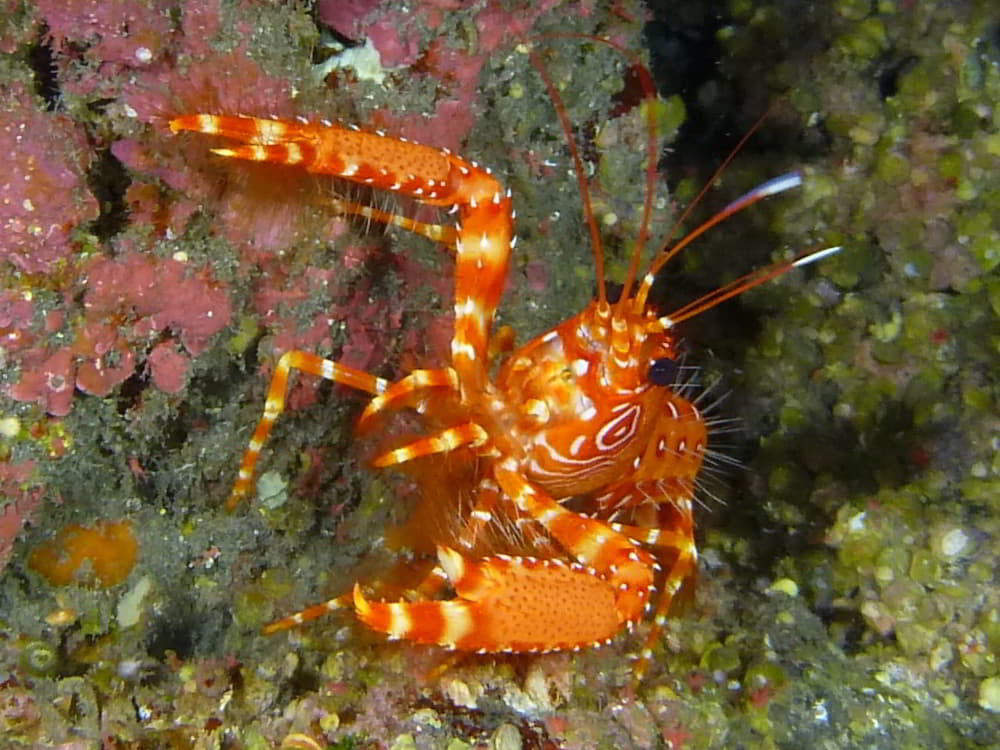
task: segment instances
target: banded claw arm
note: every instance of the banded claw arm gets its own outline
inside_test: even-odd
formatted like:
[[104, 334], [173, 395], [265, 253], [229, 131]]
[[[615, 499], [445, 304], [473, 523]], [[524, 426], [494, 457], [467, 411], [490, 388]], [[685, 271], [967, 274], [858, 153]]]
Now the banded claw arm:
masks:
[[[561, 561], [499, 556], [474, 561], [447, 547], [438, 547], [439, 565], [455, 588], [457, 598], [445, 601], [371, 602], [364, 597], [359, 586], [354, 589], [355, 610], [360, 621], [389, 637], [469, 651], [490, 652], [537, 652], [604, 642], [619, 629], [614, 607], [614, 591], [607, 582], [588, 573], [584, 566]], [[572, 633], [566, 631], [566, 609], [572, 613]]]
[[292, 166], [314, 173], [325, 174], [405, 195], [432, 206], [451, 207], [459, 213], [454, 241], [456, 252], [455, 330], [451, 346], [453, 364], [465, 392], [482, 393], [487, 383], [488, 344], [496, 309], [502, 297], [514, 235], [512, 197], [487, 170], [450, 152], [375, 133], [339, 127], [328, 122], [288, 121], [229, 115], [196, 114], [177, 117], [168, 123], [172, 132], [189, 131], [224, 137], [237, 145], [212, 149], [218, 156]]

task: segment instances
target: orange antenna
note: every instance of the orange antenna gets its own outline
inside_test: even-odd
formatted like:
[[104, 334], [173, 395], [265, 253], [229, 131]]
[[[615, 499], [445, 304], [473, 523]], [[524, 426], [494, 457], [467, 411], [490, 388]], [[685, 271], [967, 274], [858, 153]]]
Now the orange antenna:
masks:
[[597, 291], [599, 304], [603, 307], [607, 304], [605, 285], [603, 247], [594, 215], [588, 186], [584, 175], [583, 166], [562, 100], [537, 54], [532, 50], [530, 57], [533, 65], [539, 73], [548, 89], [549, 95], [561, 124], [573, 162], [587, 225], [590, 233], [595, 262], [595, 271]]
[[[605, 282], [603, 249], [598, 228], [594, 218], [589, 188], [586, 182], [574, 136], [560, 96], [537, 56], [532, 51], [531, 56], [533, 64], [542, 77], [561, 123], [573, 160], [586, 219], [591, 236], [592, 247], [594, 252], [598, 301], [602, 306], [607, 304]], [[654, 113], [650, 108], [647, 118], [647, 147], [646, 190], [641, 225], [617, 309], [622, 310], [638, 271], [642, 251], [649, 237], [657, 172], [656, 167], [657, 140]], [[567, 33], [542, 34], [534, 38], [540, 41], [551, 39], [583, 39], [610, 47], [627, 59], [638, 76], [643, 90], [648, 98], [656, 97], [655, 85], [648, 70], [640, 58], [629, 50], [607, 38], [579, 33]]]

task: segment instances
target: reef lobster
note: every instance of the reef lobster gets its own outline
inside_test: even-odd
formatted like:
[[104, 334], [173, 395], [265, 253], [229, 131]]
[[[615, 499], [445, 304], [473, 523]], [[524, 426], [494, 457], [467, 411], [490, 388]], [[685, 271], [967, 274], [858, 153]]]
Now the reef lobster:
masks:
[[[656, 272], [675, 254], [709, 227], [763, 198], [799, 185], [799, 174], [781, 176], [746, 194], [673, 246], [663, 249], [639, 280], [640, 239], [620, 296], [613, 302], [606, 294], [602, 251], [585, 191], [584, 204], [594, 243], [597, 295], [583, 311], [512, 352], [493, 327], [515, 241], [512, 193], [487, 169], [446, 150], [324, 121], [262, 119], [243, 115], [191, 114], [170, 119], [170, 129], [223, 137], [229, 144], [211, 150], [220, 157], [280, 164], [397, 193], [457, 214], [455, 227], [424, 223], [348, 201], [338, 201], [338, 210], [401, 226], [453, 247], [455, 255], [455, 318], [450, 367], [418, 369], [393, 382], [302, 351], [289, 351], [280, 358], [270, 383], [265, 409], [247, 448], [228, 505], [236, 507], [250, 492], [260, 451], [284, 405], [290, 372], [298, 369], [370, 394], [358, 428], [367, 429], [382, 415], [408, 409], [420, 415], [425, 436], [377, 456], [376, 467], [420, 465], [420, 458], [435, 457], [414, 474], [422, 484], [425, 510], [440, 519], [435, 558], [413, 601], [375, 602], [356, 583], [352, 592], [272, 623], [265, 633], [287, 628], [349, 605], [364, 624], [393, 638], [476, 652], [538, 652], [601, 645], [633, 626], [655, 606], [653, 626], [633, 675], [641, 677], [675, 594], [697, 568], [692, 502], [708, 439], [706, 420], [684, 389], [675, 387], [677, 348], [673, 326], [736, 294], [838, 250], [833, 247], [757, 270], [666, 316], [646, 304]], [[574, 143], [569, 142], [578, 177], [583, 172]]]

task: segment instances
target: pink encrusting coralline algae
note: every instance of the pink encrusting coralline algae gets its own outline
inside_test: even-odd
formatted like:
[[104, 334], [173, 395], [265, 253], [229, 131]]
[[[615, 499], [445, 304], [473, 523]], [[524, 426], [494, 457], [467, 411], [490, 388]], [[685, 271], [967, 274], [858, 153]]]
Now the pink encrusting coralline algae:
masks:
[[7, 389], [7, 395], [17, 401], [36, 403], [52, 416], [64, 416], [70, 412], [73, 397], [76, 369], [72, 351], [67, 346], [52, 352], [43, 348], [30, 349], [21, 356], [18, 362], [21, 372], [20, 380]]
[[[82, 313], [70, 333], [72, 344], [56, 347], [42, 343], [8, 351], [20, 368], [20, 378], [6, 389], [9, 396], [16, 400], [35, 403], [54, 416], [65, 416], [71, 410], [74, 388], [91, 395], [105, 396], [135, 372], [137, 365], [150, 350], [158, 352], [148, 363], [155, 385], [172, 394], [183, 387], [189, 359], [169, 340], [175, 338], [191, 356], [203, 353], [214, 335], [230, 324], [232, 309], [227, 286], [215, 280], [208, 268], [137, 253], [129, 253], [120, 258], [97, 258], [85, 275]], [[31, 325], [25, 325], [24, 304], [6, 306], [19, 311], [22, 327], [28, 330], [19, 339], [30, 342], [35, 337]]]
[[[61, 88], [69, 94], [91, 97], [112, 97], [117, 94], [123, 77], [133, 71], [155, 66], [169, 51], [176, 37], [172, 15], [176, 3], [169, 0], [36, 0], [47, 28], [47, 35], [55, 54], [54, 64], [58, 67]], [[199, 6], [211, 3], [190, 3]]]
[[33, 521], [42, 501], [42, 488], [33, 485], [32, 478], [36, 468], [34, 462], [26, 461], [15, 463], [0, 461], [0, 496], [8, 500], [0, 509], [0, 573], [2, 573], [13, 550], [14, 541], [20, 533], [25, 524]]
[[84, 308], [89, 315], [120, 316], [130, 324], [130, 339], [136, 340], [157, 338], [162, 331], [169, 329], [176, 334], [189, 352], [196, 355], [204, 351], [213, 335], [229, 324], [232, 315], [227, 287], [214, 279], [209, 268], [199, 268], [175, 259], [161, 259], [135, 253], [119, 259], [102, 259], [89, 272]]
[[0, 178], [0, 260], [9, 261], [21, 270], [34, 273], [50, 271], [71, 254], [71, 236], [75, 228], [98, 217], [98, 205], [85, 180], [92, 156], [83, 129], [65, 116], [43, 111], [33, 93], [18, 81], [10, 84], [0, 83], [0, 152], [4, 160], [3, 174]]
[[[194, 263], [154, 256], [154, 242], [181, 237], [193, 219], [211, 216], [211, 232], [231, 243], [253, 284], [258, 319], [276, 356], [285, 348], [300, 346], [336, 353], [355, 367], [372, 367], [384, 356], [385, 331], [400, 328], [402, 306], [369, 300], [363, 270], [350, 267], [351, 249], [343, 250], [344, 265], [318, 287], [315, 278], [292, 279], [267, 271], [269, 260], [302, 242], [332, 243], [343, 230], [342, 222], [322, 208], [328, 186], [296, 170], [220, 160], [206, 146], [168, 132], [168, 118], [184, 112], [237, 112], [250, 115], [318, 118], [327, 114], [301, 102], [294, 80], [268, 71], [249, 49], [253, 26], [237, 20], [234, 44], [217, 43], [223, 17], [221, 0], [200, 0], [178, 6], [166, 0], [39, 0], [22, 25], [34, 24], [53, 54], [53, 71], [64, 96], [108, 99], [118, 132], [88, 131], [68, 116], [48, 111], [25, 82], [0, 83], [0, 150], [10, 153], [8, 175], [0, 180], [0, 259], [18, 271], [45, 275], [45, 279], [25, 280], [1, 305], [11, 320], [0, 325], [8, 376], [0, 387], [15, 400], [34, 403], [50, 415], [66, 416], [78, 391], [103, 398], [133, 375], [148, 375], [155, 388], [179, 394], [188, 382], [192, 361], [247, 303], [233, 298], [209, 261]], [[351, 3], [318, 3], [318, 18], [357, 39], [368, 38], [381, 55], [383, 70], [420, 64], [420, 75], [436, 79], [439, 91], [431, 112], [381, 107], [371, 110], [363, 125], [444, 147], [458, 148], [476, 121], [479, 73], [491, 54], [529, 33], [536, 21], [557, 3], [548, 0], [514, 12], [492, 2], [474, 14], [479, 43], [473, 48], [426, 37], [462, 4], [447, 0], [415, 4], [409, 16], [392, 3], [359, 0]], [[102, 148], [128, 169], [130, 181], [123, 196], [128, 212], [127, 237], [117, 236], [109, 246], [87, 233], [99, 210], [86, 178]], [[297, 308], [320, 293], [329, 301], [322, 313], [300, 312]], [[419, 269], [406, 264], [395, 269], [413, 284], [421, 282]], [[331, 335], [331, 320], [344, 320], [343, 342]], [[360, 323], [359, 308], [377, 323]], [[427, 349], [411, 339], [404, 349]], [[450, 322], [446, 315], [435, 324], [443, 330]]]
[[[371, 125], [412, 140], [458, 151], [476, 123], [479, 109], [478, 88], [481, 70], [491, 55], [530, 35], [538, 19], [558, 5], [558, 0], [542, 0], [513, 10], [497, 3], [488, 3], [475, 15], [476, 44], [474, 50], [440, 39], [433, 40], [422, 49], [417, 42], [420, 28], [435, 29], [443, 23], [449, 11], [461, 6], [453, 0], [441, 0], [403, 9], [384, 2], [353, 25], [358, 33], [368, 37], [379, 54], [383, 67], [412, 66], [419, 60], [420, 67], [441, 82], [442, 94], [438, 97], [433, 114], [401, 114], [397, 111], [383, 110], [376, 112]], [[320, 3], [318, 7], [322, 18], [325, 6], [337, 6], [337, 2]], [[331, 8], [327, 12], [331, 18], [338, 19], [342, 16]]]

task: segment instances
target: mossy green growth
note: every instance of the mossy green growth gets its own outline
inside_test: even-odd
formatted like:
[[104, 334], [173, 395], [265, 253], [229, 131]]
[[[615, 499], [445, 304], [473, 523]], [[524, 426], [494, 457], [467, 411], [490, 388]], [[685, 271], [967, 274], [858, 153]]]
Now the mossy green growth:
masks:
[[917, 623], [898, 623], [895, 630], [896, 638], [903, 653], [911, 656], [930, 652], [935, 644], [936, 640], [934, 631]]
[[244, 747], [248, 750], [271, 750], [272, 745], [259, 731], [254, 728], [249, 728], [243, 731], [241, 739]]
[[907, 181], [910, 176], [910, 165], [908, 160], [904, 155], [894, 151], [886, 151], [879, 156], [876, 166], [876, 173], [881, 180], [890, 185], [898, 185]]
[[788, 682], [788, 674], [780, 665], [772, 661], [758, 661], [747, 668], [743, 681], [746, 688], [751, 691], [766, 689], [779, 690]]
[[987, 274], [995, 270], [1000, 263], [1000, 231], [992, 230], [973, 237], [969, 247], [970, 251], [978, 262], [982, 270]]
[[847, 55], [864, 60], [871, 60], [884, 49], [887, 43], [887, 35], [885, 25], [879, 17], [868, 17], [860, 22], [849, 32], [841, 36], [836, 43], [839, 50]]
[[902, 315], [897, 311], [893, 311], [889, 319], [879, 323], [874, 323], [869, 326], [869, 333], [878, 341], [882, 343], [888, 343], [894, 341], [900, 334], [902, 327]]
[[909, 571], [909, 575], [911, 579], [919, 583], [929, 585], [940, 579], [942, 574], [942, 569], [941, 565], [927, 549], [918, 549], [913, 552], [912, 560]]
[[824, 268], [832, 283], [843, 289], [850, 289], [858, 285], [863, 273], [870, 268], [871, 260], [870, 249], [863, 244], [852, 242], [848, 242], [842, 251], [835, 256]]
[[932, 82], [932, 77], [924, 63], [919, 62], [900, 76], [896, 97], [900, 105], [904, 110], [913, 111], [921, 111], [938, 96]]
[[257, 498], [264, 507], [270, 510], [274, 510], [284, 504], [288, 498], [288, 483], [280, 473], [275, 471], [269, 471], [259, 475], [256, 485]]
[[885, 123], [879, 114], [864, 114], [854, 120], [848, 127], [846, 133], [856, 144], [867, 146], [874, 146], [878, 141]]
[[367, 745], [364, 737], [360, 735], [355, 735], [351, 734], [343, 737], [328, 746], [328, 750], [359, 750]]
[[1000, 157], [1000, 133], [993, 133], [985, 137], [985, 145], [987, 153], [991, 156]]
[[879, 553], [875, 562], [875, 577], [879, 584], [887, 586], [905, 574], [909, 566], [911, 558], [910, 551], [902, 546], [892, 546], [886, 548]]
[[32, 674], [41, 676], [51, 674], [55, 671], [59, 664], [59, 655], [57, 649], [52, 645], [42, 640], [36, 640], [29, 642], [21, 647], [20, 663], [23, 668]]
[[733, 644], [726, 644], [717, 642], [708, 646], [702, 654], [699, 666], [703, 669], [713, 672], [719, 672], [727, 674], [733, 674], [741, 667], [741, 661], [739, 649]]
[[872, 3], [868, 0], [838, 0], [834, 6], [837, 13], [847, 19], [854, 21], [860, 21], [867, 17], [872, 11]]
[[687, 115], [685, 105], [681, 95], [676, 95], [663, 99], [656, 99], [644, 102], [640, 109], [644, 112], [645, 108], [649, 107], [653, 109], [655, 123], [658, 135], [665, 138], [669, 141], [675, 138], [678, 130], [685, 121]]
[[294, 589], [294, 583], [285, 569], [270, 569], [261, 573], [255, 583], [240, 590], [233, 599], [232, 614], [235, 621], [245, 628], [258, 628], [275, 616], [277, 602], [285, 601]]
[[227, 350], [234, 355], [242, 355], [258, 335], [260, 329], [257, 320], [253, 316], [245, 315], [241, 315], [236, 322], [234, 334], [229, 339], [226, 344]]

